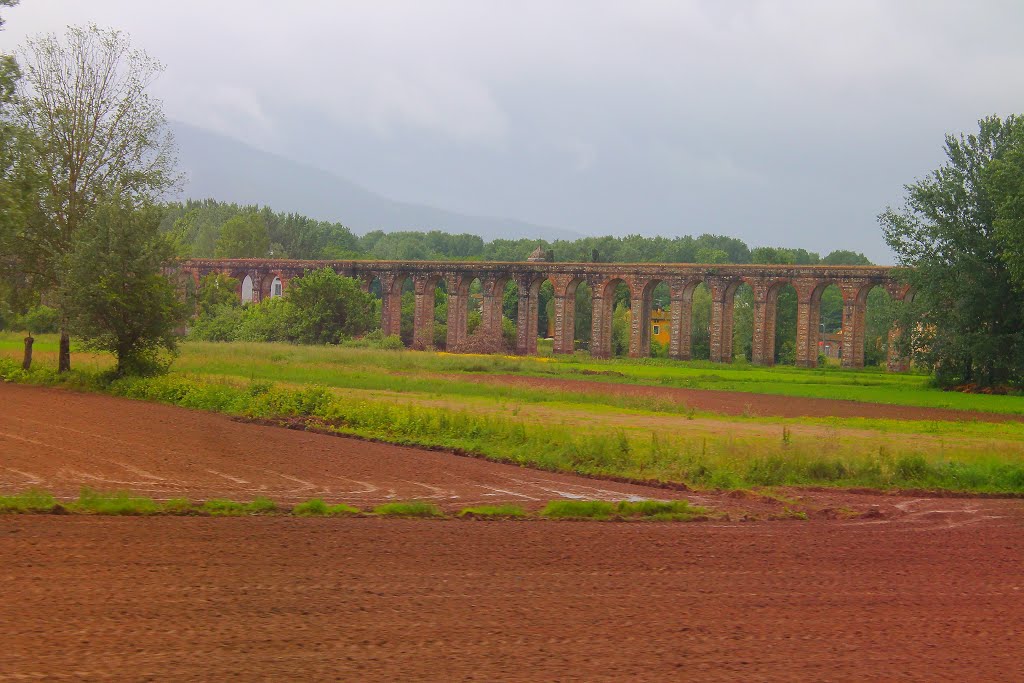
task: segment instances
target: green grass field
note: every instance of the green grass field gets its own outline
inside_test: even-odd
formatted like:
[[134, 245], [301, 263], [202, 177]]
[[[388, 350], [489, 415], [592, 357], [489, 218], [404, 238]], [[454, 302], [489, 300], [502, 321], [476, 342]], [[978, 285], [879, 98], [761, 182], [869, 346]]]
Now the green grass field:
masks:
[[[887, 373], [878, 368], [855, 370], [837, 368], [804, 369], [785, 366], [766, 368], [744, 364], [723, 365], [702, 361], [684, 362], [660, 359], [633, 359], [591, 360], [588, 355], [528, 357], [467, 355], [408, 351], [402, 352], [330, 347], [307, 347], [284, 344], [188, 342], [182, 345], [181, 355], [175, 364], [175, 371], [207, 375], [303, 384], [316, 383], [331, 387], [395, 392], [436, 393], [444, 375], [444, 393], [461, 396], [501, 397], [511, 400], [536, 401], [552, 396], [552, 392], [509, 387], [482, 386], [469, 380], [473, 374], [506, 374], [634, 384], [851, 400], [901, 405], [1024, 414], [1024, 397], [981, 395], [942, 391], [931, 386], [926, 375]], [[39, 363], [46, 364], [57, 350], [55, 335], [41, 335], [35, 346]], [[18, 358], [21, 350], [21, 335], [0, 332], [0, 354]], [[109, 365], [109, 361], [79, 354], [75, 366], [95, 369]], [[608, 400], [594, 397], [596, 403]]]
[[[1024, 412], [1024, 397], [947, 394], [929, 386], [925, 376], [835, 369], [807, 370], [652, 361], [591, 361], [583, 357], [539, 359], [261, 344], [186, 343], [172, 373], [162, 378], [107, 381], [100, 376], [110, 359], [76, 353], [72, 376], [57, 380], [53, 372], [55, 339], [46, 337], [37, 342], [37, 367], [29, 378], [19, 376], [20, 341], [15, 335], [0, 336], [0, 372], [17, 381], [52, 383], [264, 419], [300, 417], [332, 431], [395, 443], [455, 449], [494, 459], [553, 470], [718, 488], [790, 485], [854, 486], [1024, 493], [1024, 423], [956, 422], [821, 418], [783, 419], [713, 415], [657, 399], [475, 382], [474, 374], [510, 374], [844, 398], [922, 406], [938, 406], [1012, 413]], [[617, 373], [613, 375], [584, 374], [583, 370]]]

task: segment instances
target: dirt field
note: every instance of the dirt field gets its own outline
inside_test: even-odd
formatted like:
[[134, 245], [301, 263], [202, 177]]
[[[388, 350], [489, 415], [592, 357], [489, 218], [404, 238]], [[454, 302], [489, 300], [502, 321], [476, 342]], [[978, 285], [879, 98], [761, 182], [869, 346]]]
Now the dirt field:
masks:
[[747, 515], [766, 517], [791, 507], [828, 517], [837, 508], [887, 519], [926, 517], [939, 509], [955, 523], [974, 523], [999, 502], [973, 499], [909, 498], [891, 495], [799, 490], [782, 492], [787, 501], [799, 500], [799, 506], [757, 496], [664, 489], [545, 472], [429, 450], [402, 447], [239, 422], [222, 415], [164, 405], [54, 389], [0, 384], [0, 493], [18, 493], [34, 486], [71, 499], [85, 486], [104, 491], [122, 490], [159, 499], [186, 497], [197, 500], [222, 497], [245, 502], [261, 495], [286, 505], [315, 497], [364, 507], [395, 500], [427, 500], [453, 512], [473, 504], [515, 503], [532, 510], [558, 498], [612, 500], [683, 498], [738, 518]]
[[[511, 680], [1016, 680], [1024, 677], [1024, 583], [1020, 569], [1024, 531], [1024, 500], [786, 491], [812, 513], [812, 521], [675, 523], [513, 522], [267, 518], [109, 518], [69, 516], [0, 516], [0, 638], [0, 681], [41, 680]], [[36, 486], [71, 496], [83, 485], [160, 496], [268, 496], [283, 503], [316, 496], [365, 506], [388, 499], [429, 499], [453, 510], [470, 503], [516, 501], [532, 508], [552, 498], [684, 497], [739, 516], [775, 510], [781, 503], [756, 496], [682, 493], [538, 472], [446, 454], [234, 422], [226, 417], [160, 405], [47, 389], [0, 385], [0, 492]], [[839, 507], [873, 514], [859, 519], [834, 518]]]
[[100, 490], [126, 490], [160, 499], [183, 496], [197, 499], [224, 497], [244, 501], [261, 495], [286, 504], [319, 496], [331, 502], [344, 502], [363, 507], [394, 500], [428, 500], [450, 510], [473, 504], [515, 502], [531, 508], [560, 497], [613, 500], [672, 496], [663, 490], [541, 472], [438, 452], [381, 444], [237, 422], [225, 416], [150, 403], [50, 389], [0, 384], [0, 492], [18, 492], [34, 486], [62, 496], [75, 496], [83, 485]]
[[781, 395], [637, 385], [623, 383], [512, 375], [479, 375], [462, 374], [447, 376], [457, 380], [550, 389], [560, 391], [597, 393], [654, 398], [676, 402], [697, 410], [723, 414], [780, 417], [853, 417], [907, 420], [936, 420], [951, 421], [974, 420], [986, 422], [1024, 421], [1024, 415], [1001, 414], [976, 411], [907, 406], [844, 400], [786, 396]]
[[354, 520], [39, 517], [0, 517], [0, 552], [5, 599], [0, 602], [4, 654], [0, 659], [0, 680], [245, 680], [704, 681], [1021, 680], [1024, 675], [1024, 586], [1020, 571], [1022, 524], [1020, 517], [989, 521], [982, 527], [926, 528], [896, 525], [775, 522], [742, 525]]

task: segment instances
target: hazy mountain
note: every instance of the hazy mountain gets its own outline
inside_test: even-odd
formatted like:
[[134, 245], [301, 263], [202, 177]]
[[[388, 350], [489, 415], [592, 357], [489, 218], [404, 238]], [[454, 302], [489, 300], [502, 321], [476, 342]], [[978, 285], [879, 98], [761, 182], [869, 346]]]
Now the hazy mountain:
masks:
[[580, 237], [580, 233], [508, 219], [467, 215], [427, 206], [396, 201], [378, 195], [332, 173], [259, 150], [227, 137], [175, 121], [172, 126], [179, 150], [179, 168], [188, 175], [182, 198], [213, 198], [223, 201], [270, 206], [275, 211], [296, 212], [318, 219], [340, 222], [359, 234], [372, 230], [442, 230], [452, 233], [472, 233], [488, 240], [499, 238], [519, 238], [574, 239]]

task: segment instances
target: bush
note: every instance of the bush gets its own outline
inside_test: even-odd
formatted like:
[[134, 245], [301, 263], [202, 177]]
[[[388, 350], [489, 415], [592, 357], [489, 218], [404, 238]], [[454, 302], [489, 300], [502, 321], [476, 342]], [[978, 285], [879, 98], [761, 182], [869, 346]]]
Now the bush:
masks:
[[257, 304], [249, 305], [243, 308], [243, 313], [236, 334], [236, 339], [240, 341], [266, 342], [295, 341], [295, 328], [297, 317], [296, 309], [288, 300], [281, 298], [271, 298]]
[[228, 304], [220, 304], [212, 307], [209, 313], [201, 315], [192, 322], [191, 328], [188, 337], [193, 340], [223, 342], [233, 341], [237, 338], [237, 334], [243, 318], [243, 311], [240, 307]]

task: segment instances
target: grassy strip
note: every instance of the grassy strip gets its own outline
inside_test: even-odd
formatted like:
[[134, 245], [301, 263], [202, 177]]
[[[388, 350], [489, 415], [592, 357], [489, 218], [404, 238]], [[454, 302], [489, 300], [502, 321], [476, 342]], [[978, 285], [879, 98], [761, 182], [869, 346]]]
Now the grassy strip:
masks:
[[[569, 425], [531, 423], [508, 416], [340, 397], [324, 387], [284, 388], [260, 381], [245, 386], [174, 375], [152, 378], [126, 378], [104, 383], [99, 376], [80, 373], [62, 381], [116, 395], [263, 419], [302, 419], [341, 433], [393, 443], [449, 449], [548, 470], [647, 481], [679, 482], [693, 487], [730, 489], [763, 486], [823, 486], [924, 489], [995, 493], [1024, 493], [1024, 462], [1016, 450], [999, 453], [997, 443], [981, 453], [954, 443], [939, 453], [915, 450], [911, 444], [891, 448], [867, 447], [857, 440], [741, 438], [733, 435], [687, 436], [596, 427], [585, 431]], [[7, 374], [19, 380], [19, 369]], [[0, 378], [6, 372], [0, 361]]]
[[[213, 499], [195, 504], [185, 499], [173, 499], [162, 503], [149, 498], [132, 496], [126, 492], [98, 492], [85, 487], [76, 501], [62, 504], [46, 491], [32, 490], [9, 496], [0, 496], [0, 514], [75, 514], [119, 516], [187, 515], [220, 516], [264, 515], [288, 515], [300, 517], [369, 516], [361, 510], [345, 504], [328, 504], [319, 498], [299, 503], [290, 509], [281, 507], [269, 499], [260, 497], [246, 503], [222, 499]], [[666, 521], [692, 521], [706, 518], [707, 509], [689, 506], [687, 501], [649, 501], [614, 504], [600, 501], [553, 501], [540, 513], [539, 518], [608, 518], [591, 514], [560, 515], [549, 513], [563, 503], [571, 503], [575, 509], [590, 506], [615, 512], [618, 519], [654, 519]], [[420, 501], [386, 503], [376, 506], [369, 515], [384, 517], [421, 518], [447, 518], [446, 514], [436, 505]], [[512, 505], [464, 507], [458, 514], [458, 518], [479, 518], [506, 519], [531, 517], [522, 507]]]
[[707, 520], [711, 513], [707, 508], [691, 506], [687, 500], [664, 501], [649, 500], [639, 501], [622, 501], [616, 504], [604, 501], [559, 500], [551, 502], [540, 512], [541, 516], [553, 519], [562, 519], [631, 520], [640, 519], [656, 521], [684, 521]]
[[[928, 376], [884, 373], [879, 367], [859, 370], [832, 367], [810, 369], [787, 367], [764, 368], [739, 362], [725, 365], [701, 361], [682, 362], [664, 359], [633, 359], [591, 360], [586, 354], [547, 357], [489, 356], [419, 352], [396, 352], [334, 347], [306, 347], [283, 344], [189, 342], [183, 345], [177, 367], [202, 374], [239, 376], [280, 382], [321, 383], [336, 387], [420, 391], [433, 382], [434, 391], [482, 396], [465, 382], [456, 387], [439, 387], [430, 374], [509, 374], [580, 379], [590, 381], [723, 390], [825, 398], [835, 398], [905, 405], [1024, 414], [1024, 403], [1018, 396], [989, 396], [945, 392], [930, 386]], [[0, 332], [0, 353], [14, 360], [21, 351], [21, 335]], [[43, 354], [56, 350], [56, 336], [40, 335], [35, 347]], [[108, 362], [82, 355], [83, 359], [97, 367]], [[507, 393], [510, 399], [531, 400], [523, 396]]]

